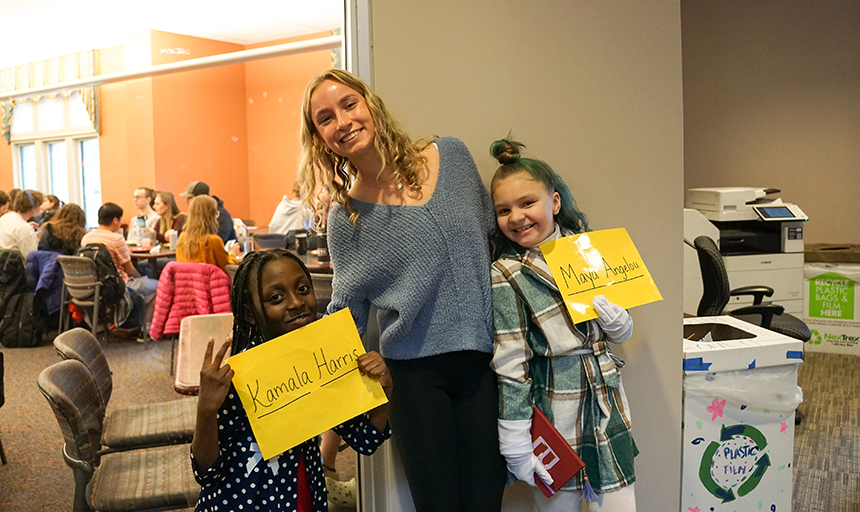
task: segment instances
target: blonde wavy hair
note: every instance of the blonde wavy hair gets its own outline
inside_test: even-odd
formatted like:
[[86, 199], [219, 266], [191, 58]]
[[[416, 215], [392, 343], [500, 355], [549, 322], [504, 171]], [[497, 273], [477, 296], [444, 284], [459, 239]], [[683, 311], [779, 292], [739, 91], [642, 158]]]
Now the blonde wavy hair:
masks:
[[405, 183], [413, 192], [421, 189], [419, 170], [427, 165], [427, 159], [421, 152], [430, 144], [426, 138], [413, 142], [402, 127], [390, 114], [381, 98], [363, 81], [349, 72], [338, 69], [330, 69], [308, 83], [303, 99], [302, 108], [300, 175], [302, 201], [314, 214], [314, 228], [324, 229], [321, 222], [329, 205], [324, 201], [319, 201], [320, 190], [329, 190], [333, 200], [343, 205], [350, 215], [349, 221], [354, 227], [360, 213], [351, 207], [351, 199], [347, 192], [357, 175], [357, 170], [349, 160], [334, 153], [323, 142], [313, 121], [310, 102], [313, 93], [326, 80], [337, 81], [353, 89], [363, 97], [367, 105], [375, 126], [374, 146], [383, 161], [379, 173], [390, 164], [397, 179]]
[[218, 233], [217, 206], [217, 201], [211, 197], [206, 195], [203, 195], [195, 197], [189, 208], [189, 212], [187, 220], [182, 230], [182, 234], [176, 248], [181, 248], [189, 255], [193, 257], [200, 251], [207, 235]]

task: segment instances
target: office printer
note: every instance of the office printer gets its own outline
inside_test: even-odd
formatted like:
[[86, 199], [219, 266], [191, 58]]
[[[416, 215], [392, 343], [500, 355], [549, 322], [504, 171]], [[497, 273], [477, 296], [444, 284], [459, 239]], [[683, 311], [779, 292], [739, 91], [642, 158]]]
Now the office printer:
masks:
[[803, 231], [803, 223], [809, 219], [798, 206], [770, 196], [779, 192], [779, 189], [743, 187], [716, 187], [714, 188], [695, 188], [686, 190], [685, 207], [697, 210], [707, 219], [711, 221], [720, 231], [720, 250], [723, 255], [786, 253], [804, 252]]

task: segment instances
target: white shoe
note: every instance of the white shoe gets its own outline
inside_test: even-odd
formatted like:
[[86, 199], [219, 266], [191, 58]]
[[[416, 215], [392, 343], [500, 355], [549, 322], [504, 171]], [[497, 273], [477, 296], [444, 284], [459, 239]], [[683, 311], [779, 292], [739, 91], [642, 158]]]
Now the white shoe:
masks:
[[326, 477], [326, 483], [330, 507], [339, 506], [354, 509], [356, 508], [356, 481], [354, 477], [348, 481], [339, 481], [330, 477]]

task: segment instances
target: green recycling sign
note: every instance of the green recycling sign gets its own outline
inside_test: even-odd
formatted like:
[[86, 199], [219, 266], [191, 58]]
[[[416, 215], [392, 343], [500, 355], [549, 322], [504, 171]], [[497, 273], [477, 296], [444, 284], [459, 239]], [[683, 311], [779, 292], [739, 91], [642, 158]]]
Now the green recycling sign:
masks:
[[809, 299], [808, 316], [814, 318], [823, 318], [847, 320], [854, 320], [854, 281], [837, 273], [829, 272], [808, 280], [809, 290]]
[[764, 450], [767, 445], [766, 437], [757, 429], [750, 425], [740, 424], [722, 427], [719, 441], [712, 441], [704, 451], [699, 470], [699, 479], [709, 493], [726, 503], [747, 495], [757, 487], [771, 463], [768, 455]]

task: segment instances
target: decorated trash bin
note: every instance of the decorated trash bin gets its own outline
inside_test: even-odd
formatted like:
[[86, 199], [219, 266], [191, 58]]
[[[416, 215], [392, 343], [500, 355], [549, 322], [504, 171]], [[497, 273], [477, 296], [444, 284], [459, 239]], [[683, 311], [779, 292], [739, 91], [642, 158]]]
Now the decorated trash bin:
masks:
[[791, 512], [791, 496], [795, 409], [802, 400], [802, 392], [797, 385], [797, 369], [803, 355], [803, 342], [728, 316], [688, 318], [684, 320], [684, 372], [682, 512], [733, 512], [750, 511]]

